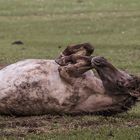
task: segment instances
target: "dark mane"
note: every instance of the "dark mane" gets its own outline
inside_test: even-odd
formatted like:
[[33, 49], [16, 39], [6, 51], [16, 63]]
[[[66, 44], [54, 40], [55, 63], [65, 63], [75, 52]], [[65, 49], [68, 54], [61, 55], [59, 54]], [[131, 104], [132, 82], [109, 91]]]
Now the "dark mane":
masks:
[[117, 115], [115, 114], [126, 112], [130, 110], [135, 104], [136, 106], [137, 101], [138, 103], [138, 98], [137, 97], [129, 96], [127, 97], [118, 104], [118, 103], [111, 107], [109, 107], [109, 108], [102, 111], [96, 112], [95, 114], [99, 115], [108, 116]]
[[111, 108], [107, 110], [99, 112], [96, 113], [99, 114], [107, 116], [116, 115], [114, 114], [122, 113], [127, 111], [138, 102], [138, 98], [140, 97], [140, 77], [139, 77], [132, 75], [131, 74], [131, 79], [129, 79], [127, 83], [125, 83], [122, 85], [118, 85], [118, 90], [120, 86], [124, 89], [125, 93], [121, 93], [123, 94], [127, 97], [123, 100], [119, 102], [121, 103], [115, 105]]
[[132, 106], [136, 105], [137, 101], [138, 103], [138, 98], [140, 95], [140, 78], [136, 76], [132, 76], [132, 77], [129, 82], [126, 83], [128, 84], [124, 83], [122, 84], [124, 85], [117, 85], [116, 83], [116, 88], [114, 89], [118, 89], [119, 92], [117, 93], [121, 93], [116, 95], [119, 99], [119, 96], [123, 96], [122, 95], [125, 97], [122, 101], [121, 99], [120, 102], [114, 105], [110, 108], [106, 110], [97, 112], [97, 115], [101, 115], [108, 116], [116, 115], [116, 114], [125, 112], [129, 111], [132, 107]]

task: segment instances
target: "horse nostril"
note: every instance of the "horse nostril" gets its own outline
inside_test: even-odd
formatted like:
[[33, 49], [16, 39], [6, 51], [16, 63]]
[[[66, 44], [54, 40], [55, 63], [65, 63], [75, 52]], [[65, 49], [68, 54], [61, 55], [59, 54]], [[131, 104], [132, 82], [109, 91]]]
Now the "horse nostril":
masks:
[[93, 61], [96, 62], [100, 62], [102, 57], [96, 56], [98, 57], [93, 57]]
[[100, 61], [99, 57], [93, 57], [91, 60], [91, 64], [94, 68], [94, 66], [99, 66], [100, 65]]

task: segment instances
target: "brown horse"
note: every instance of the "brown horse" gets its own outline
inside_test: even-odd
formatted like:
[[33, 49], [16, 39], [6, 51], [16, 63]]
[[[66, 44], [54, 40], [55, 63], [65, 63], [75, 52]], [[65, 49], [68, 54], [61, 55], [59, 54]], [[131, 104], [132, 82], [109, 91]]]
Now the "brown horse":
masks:
[[[0, 114], [15, 115], [19, 116], [28, 115], [39, 115], [51, 113], [52, 114], [56, 113], [63, 114], [63, 113], [70, 114], [79, 114], [90, 113], [107, 115], [111, 115], [119, 113], [126, 111], [134, 105], [137, 100], [140, 93], [140, 78], [130, 75], [117, 69], [105, 59], [101, 57], [92, 57], [90, 56], [94, 50], [90, 44], [86, 43], [73, 46], [68, 46], [56, 61], [52, 60], [41, 60], [33, 59], [21, 61], [3, 68], [0, 72]], [[100, 78], [96, 77], [91, 69], [93, 68], [96, 69], [98, 73]]]

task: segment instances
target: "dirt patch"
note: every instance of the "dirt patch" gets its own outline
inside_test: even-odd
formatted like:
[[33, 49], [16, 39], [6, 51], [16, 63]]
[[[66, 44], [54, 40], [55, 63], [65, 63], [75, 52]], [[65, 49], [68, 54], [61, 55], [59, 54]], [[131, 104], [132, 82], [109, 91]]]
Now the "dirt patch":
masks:
[[18, 117], [20, 118], [14, 117], [9, 117], [1, 116], [0, 119], [0, 136], [5, 136], [24, 137], [29, 134], [44, 134], [42, 133], [48, 134], [46, 133], [60, 132], [74, 130], [82, 129], [86, 128], [93, 129], [98, 129], [103, 126], [108, 126], [112, 125], [116, 127], [138, 127], [136, 126], [140, 125], [140, 119], [135, 119], [125, 120], [125, 118], [111, 117], [83, 116], [61, 116], [57, 115], [55, 116], [49, 115], [45, 115], [43, 116], [23, 117]]

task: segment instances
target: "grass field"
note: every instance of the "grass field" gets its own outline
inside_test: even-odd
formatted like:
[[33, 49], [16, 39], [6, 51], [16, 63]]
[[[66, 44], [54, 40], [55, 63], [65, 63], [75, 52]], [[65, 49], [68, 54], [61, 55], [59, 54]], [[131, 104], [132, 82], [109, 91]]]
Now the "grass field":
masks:
[[[62, 0], [0, 0], [0, 65], [6, 65], [23, 59], [32, 58], [38, 58], [53, 59], [58, 56], [61, 51], [68, 45], [86, 42], [89, 42], [95, 46], [95, 55], [100, 55], [109, 59], [114, 65], [131, 73], [140, 75], [140, 0]], [[74, 117], [68, 116], [51, 116], [47, 115], [38, 117], [21, 117], [23, 118], [8, 117], [0, 116], [0, 139], [32, 139], [43, 140], [41, 139], [60, 140], [66, 139], [71, 140], [140, 140], [140, 104], [136, 105], [130, 112], [113, 117], [89, 116], [78, 116]], [[13, 42], [18, 40], [22, 41], [24, 45], [12, 45]]]

